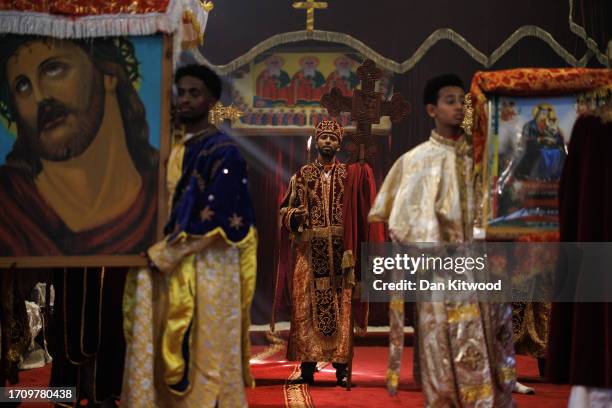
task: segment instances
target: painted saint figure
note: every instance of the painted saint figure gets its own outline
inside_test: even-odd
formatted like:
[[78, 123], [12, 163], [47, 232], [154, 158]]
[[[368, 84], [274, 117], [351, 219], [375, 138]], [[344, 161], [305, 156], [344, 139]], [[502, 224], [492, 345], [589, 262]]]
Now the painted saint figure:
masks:
[[356, 74], [352, 69], [354, 63], [348, 57], [342, 56], [337, 58], [334, 62], [336, 69], [327, 76], [325, 87], [328, 91], [335, 87], [339, 88], [345, 96], [350, 96], [355, 88], [359, 83], [359, 79]]
[[293, 75], [292, 81], [290, 86], [291, 90], [291, 94], [289, 102], [290, 105], [298, 104], [299, 105], [306, 105], [311, 104], [318, 105], [320, 99], [324, 92], [325, 79], [323, 75], [317, 68], [319, 64], [319, 59], [313, 56], [306, 56], [301, 58], [299, 62], [301, 69]]
[[[0, 113], [8, 123], [16, 123], [17, 138], [0, 171], [0, 256], [44, 256], [110, 254], [136, 254], [146, 249], [155, 239], [157, 222], [157, 182], [158, 152], [149, 142], [149, 132], [144, 106], [135, 87], [140, 74], [132, 42], [121, 38], [100, 38], [84, 40], [61, 40], [43, 37], [6, 35], [0, 38]], [[88, 399], [93, 406], [119, 398], [124, 347], [121, 325], [121, 303], [117, 295], [123, 292], [126, 268], [88, 268], [52, 271], [57, 300], [55, 310], [56, 318], [50, 324], [50, 349], [53, 359], [50, 386], [77, 386], [77, 397]]]
[[554, 107], [545, 102], [534, 107], [532, 111], [532, 119], [523, 126], [521, 137], [508, 165], [500, 177], [498, 184], [498, 191], [500, 195], [509, 184], [511, 179], [553, 181], [559, 180], [567, 153], [564, 138], [558, 126], [558, 121]]
[[6, 157], [6, 164], [0, 167], [0, 194], [4, 198], [0, 210], [0, 256], [134, 254], [145, 249], [155, 237], [157, 198], [157, 173], [158, 151], [149, 144], [149, 133], [143, 104], [133, 86], [139, 74], [132, 44], [124, 39], [97, 39], [86, 41], [71, 41], [36, 37], [6, 35], [0, 47], [0, 112], [9, 123], [16, 123], [17, 137], [12, 150]]
[[256, 93], [254, 103], [254, 107], [272, 107], [276, 102], [287, 105], [289, 96], [289, 87], [291, 79], [288, 73], [282, 69], [284, 62], [283, 58], [277, 55], [272, 55], [265, 61], [266, 69], [259, 74], [256, 80]]

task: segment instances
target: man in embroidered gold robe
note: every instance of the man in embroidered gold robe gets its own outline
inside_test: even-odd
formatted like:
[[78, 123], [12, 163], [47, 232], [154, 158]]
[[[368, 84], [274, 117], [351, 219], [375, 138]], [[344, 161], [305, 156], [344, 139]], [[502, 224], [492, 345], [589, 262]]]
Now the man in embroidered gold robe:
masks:
[[248, 335], [250, 320], [250, 304], [254, 293], [257, 239], [254, 224], [254, 213], [247, 184], [246, 164], [233, 140], [208, 123], [208, 113], [221, 95], [221, 81], [215, 73], [204, 66], [191, 65], [179, 69], [175, 76], [179, 117], [186, 133], [183, 137], [176, 137], [168, 164], [168, 186], [172, 196], [172, 206], [169, 220], [165, 228], [166, 238], [148, 249], [150, 267], [131, 271], [127, 281], [124, 299], [124, 324], [127, 346], [121, 404], [130, 407], [207, 407], [231, 408], [247, 406], [244, 385], [254, 385], [249, 369], [250, 350]]
[[[392, 167], [383, 184], [369, 216], [370, 221], [388, 221], [390, 235], [393, 241], [406, 245], [425, 242], [444, 243], [461, 243], [472, 241], [473, 208], [470, 149], [460, 128], [463, 118], [464, 89], [462, 81], [456, 75], [443, 75], [432, 79], [426, 84], [424, 99], [428, 115], [434, 119], [436, 126], [428, 140], [401, 156]], [[415, 361], [415, 381], [422, 384], [426, 407], [507, 407], [512, 405], [511, 393], [515, 379], [515, 362], [512, 341], [511, 311], [508, 306], [463, 301], [459, 302], [417, 302]], [[391, 339], [401, 339], [401, 343], [391, 345], [390, 369], [388, 373], [388, 387], [392, 393], [397, 389], [403, 336], [392, 333]], [[403, 319], [391, 323], [392, 331], [403, 333]], [[390, 317], [394, 316], [393, 310], [403, 310], [403, 299], [393, 301]]]
[[356, 163], [348, 165], [338, 162], [335, 156], [340, 147], [344, 131], [336, 121], [320, 121], [316, 128], [315, 137], [318, 153], [316, 162], [305, 165], [291, 178], [286, 198], [280, 211], [282, 224], [292, 235], [292, 276], [288, 277], [291, 302], [291, 326], [287, 354], [288, 360], [301, 361], [301, 377], [296, 381], [313, 385], [316, 362], [332, 362], [336, 370], [337, 385], [346, 386], [348, 382], [347, 366], [352, 358], [353, 326], [365, 330], [367, 326], [367, 306], [353, 298], [353, 291], [359, 279], [359, 269], [356, 257], [360, 242], [372, 239], [378, 232], [368, 227], [367, 214], [376, 192], [372, 171], [368, 165]]

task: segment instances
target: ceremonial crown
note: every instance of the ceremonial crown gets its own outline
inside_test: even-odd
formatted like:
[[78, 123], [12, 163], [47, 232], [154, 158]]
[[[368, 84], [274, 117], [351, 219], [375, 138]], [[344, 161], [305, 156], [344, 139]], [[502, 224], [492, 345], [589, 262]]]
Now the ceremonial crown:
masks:
[[315, 141], [324, 134], [332, 134], [336, 136], [341, 143], [343, 137], [344, 131], [343, 127], [335, 121], [329, 120], [323, 120], [316, 125], [315, 132]]

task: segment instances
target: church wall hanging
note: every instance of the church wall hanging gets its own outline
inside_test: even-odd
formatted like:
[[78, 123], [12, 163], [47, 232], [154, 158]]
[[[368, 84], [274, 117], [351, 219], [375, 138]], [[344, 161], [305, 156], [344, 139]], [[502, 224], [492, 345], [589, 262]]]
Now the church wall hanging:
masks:
[[164, 163], [169, 152], [172, 72], [182, 46], [201, 42], [211, 4], [200, 0], [118, 1], [106, 4], [102, 2], [53, 0], [41, 3], [0, 1], [0, 197], [0, 267], [139, 266], [147, 263], [140, 254], [162, 238], [167, 212]]
[[[328, 112], [320, 103], [321, 97], [335, 87], [340, 88], [344, 95], [350, 96], [359, 83], [356, 70], [363, 61], [363, 57], [355, 53], [329, 52], [311, 52], [311, 53], [285, 51], [281, 52], [261, 54], [252, 61], [228, 75], [232, 85], [232, 103], [245, 114], [231, 126], [237, 134], [290, 135], [308, 135], [318, 122], [329, 118]], [[382, 92], [386, 101], [393, 96], [392, 73], [388, 71], [383, 71], [383, 78], [377, 83], [377, 91]], [[392, 127], [388, 117], [384, 117], [379, 124], [373, 126], [373, 134], [387, 135]], [[349, 113], [343, 113], [337, 120], [350, 131], [355, 126]]]
[[492, 72], [478, 72], [472, 82], [471, 94], [475, 101], [475, 126], [473, 132], [476, 189], [478, 206], [477, 227], [483, 228], [487, 239], [515, 239], [528, 235], [548, 236], [558, 231], [559, 224], [558, 203], [558, 187], [574, 122], [580, 114], [606, 102], [612, 95], [612, 72], [604, 69], [565, 68], [561, 69], [520, 69]]

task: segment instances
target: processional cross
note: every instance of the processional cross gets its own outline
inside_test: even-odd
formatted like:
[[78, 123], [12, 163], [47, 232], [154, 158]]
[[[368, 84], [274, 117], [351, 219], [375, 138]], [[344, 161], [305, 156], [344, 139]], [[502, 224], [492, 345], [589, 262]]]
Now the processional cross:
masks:
[[306, 9], [307, 13], [307, 31], [314, 31], [314, 9], [327, 9], [328, 3], [324, 1], [307, 0], [305, 1], [301, 1], [293, 3], [293, 7], [296, 9]]
[[406, 118], [409, 112], [409, 105], [399, 92], [394, 92], [390, 101], [382, 101], [383, 93], [375, 91], [375, 84], [382, 76], [382, 72], [373, 61], [368, 59], [357, 69], [357, 75], [361, 82], [361, 89], [354, 89], [352, 97], [343, 95], [341, 90], [335, 86], [330, 92], [324, 95], [321, 100], [321, 105], [328, 109], [329, 116], [336, 117], [343, 112], [350, 112], [356, 124], [356, 132], [346, 134], [346, 146], [349, 156], [349, 162], [363, 162], [372, 160], [376, 153], [376, 145], [371, 134], [372, 124], [379, 124], [381, 116], [389, 116], [392, 122], [398, 122]]

